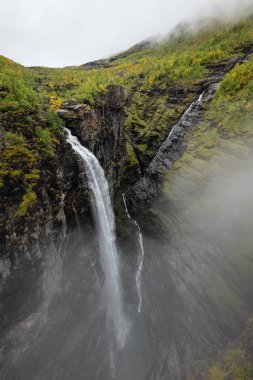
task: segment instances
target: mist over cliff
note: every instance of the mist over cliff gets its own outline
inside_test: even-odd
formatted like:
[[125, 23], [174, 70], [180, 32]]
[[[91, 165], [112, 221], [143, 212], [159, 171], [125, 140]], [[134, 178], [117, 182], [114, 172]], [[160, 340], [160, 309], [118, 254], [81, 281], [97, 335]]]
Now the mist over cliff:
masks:
[[[102, 10], [109, 30], [117, 29], [122, 52], [101, 59], [63, 68], [26, 67], [0, 55], [0, 296], [0, 362], [1, 378], [8, 380], [46, 379], [125, 380], [211, 380], [224, 379], [251, 380], [253, 371], [253, 304], [252, 300], [253, 278], [252, 232], [253, 220], [252, 184], [253, 140], [253, 19], [249, 9], [250, 3], [221, 2], [215, 8], [211, 2], [188, 1], [183, 11], [190, 18], [192, 12], [196, 18], [173, 27], [170, 20], [179, 13], [179, 7], [161, 1], [160, 8], [152, 2], [107, 6], [103, 3], [86, 4], [86, 13], [82, 12], [84, 6], [77, 1], [71, 4], [63, 2], [57, 14], [53, 2], [49, 19], [47, 4], [23, 3], [34, 11], [27, 15], [28, 46], [33, 46], [34, 37], [29, 34], [41, 24], [42, 15], [51, 37], [47, 47], [39, 45], [41, 54], [54, 46], [53, 57], [62, 49], [59, 58], [63, 64], [66, 51], [61, 43], [65, 33], [53, 40], [52, 31], [63, 24], [72, 42], [71, 51], [89, 55], [83, 35], [86, 27], [84, 18], [93, 13], [92, 26], [98, 29], [92, 40], [92, 27], [87, 34], [92, 43], [103, 35], [104, 23], [99, 23]], [[133, 21], [139, 20], [140, 33], [146, 33], [145, 25], [150, 16], [152, 20], [148, 30], [157, 28], [159, 15], [161, 31], [166, 24], [166, 37], [159, 40], [147, 38], [124, 48], [118, 14], [123, 11], [127, 25], [130, 6]], [[22, 30], [23, 21], [16, 15], [12, 22], [19, 22]], [[132, 34], [140, 37], [133, 24]], [[49, 63], [52, 57], [49, 53], [44, 55]], [[7, 14], [11, 6], [4, 4]], [[38, 60], [37, 49], [32, 56]], [[58, 19], [51, 25], [53, 16]], [[15, 34], [9, 36], [10, 43]]]
[[61, 67], [82, 64], [103, 57], [108, 57], [126, 49], [140, 41], [154, 35], [166, 35], [181, 21], [191, 23], [193, 19], [197, 25], [204, 18], [217, 17], [226, 20], [237, 19], [246, 15], [250, 14], [251, 0], [224, 0], [220, 1], [212, 0], [205, 1], [197, 0], [179, 0], [175, 5], [172, 1], [162, 0], [141, 0], [137, 1], [131, 0], [127, 3], [123, 1], [109, 0], [105, 1], [101, 0], [90, 2], [79, 0], [62, 0], [60, 7], [57, 1], [39, 1], [33, 2], [29, 0], [14, 0], [1, 5], [2, 21], [0, 27], [0, 32], [2, 36], [2, 54], [26, 66], [40, 66]]

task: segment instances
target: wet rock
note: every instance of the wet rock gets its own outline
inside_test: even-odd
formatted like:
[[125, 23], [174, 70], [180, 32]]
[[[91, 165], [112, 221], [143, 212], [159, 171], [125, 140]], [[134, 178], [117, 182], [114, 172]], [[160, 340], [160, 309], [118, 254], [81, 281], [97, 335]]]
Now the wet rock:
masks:
[[[49, 158], [45, 156], [45, 159], [38, 168], [41, 172], [41, 177], [35, 188], [37, 200], [28, 210], [24, 216], [18, 216], [17, 212], [24, 192], [19, 186], [13, 187], [9, 182], [0, 191], [0, 313], [4, 316], [8, 314], [8, 318], [2, 318], [0, 325], [0, 331], [7, 330], [17, 323], [17, 318], [24, 318], [34, 312], [42, 300], [41, 285], [43, 269], [50, 255], [54, 255], [54, 260], [65, 255], [64, 249], [67, 239], [67, 234], [75, 226], [75, 217], [73, 209], [73, 204], [78, 213], [80, 222], [87, 230], [92, 225], [91, 218], [90, 192], [85, 183], [79, 178], [80, 171], [76, 157], [62, 134], [56, 147], [55, 156]], [[6, 123], [8, 128], [8, 119]]]
[[137, 215], [140, 209], [145, 209], [152, 201], [154, 197], [158, 195], [163, 174], [166, 170], [171, 168], [173, 164], [182, 154], [186, 148], [185, 140], [190, 131], [191, 131], [197, 127], [201, 121], [204, 115], [204, 110], [203, 105], [211, 99], [218, 86], [218, 83], [212, 84], [202, 93], [198, 99], [193, 102], [182, 116], [178, 123], [173, 126], [167, 140], [163, 143], [152, 161], [145, 171], [143, 176], [133, 187], [127, 194], [127, 201], [129, 208], [134, 215]]
[[101, 98], [99, 104], [92, 107], [86, 104], [77, 104], [73, 107], [63, 103], [64, 109], [59, 110], [59, 114], [63, 119], [67, 128], [71, 129], [83, 145], [93, 152], [100, 162], [105, 171], [106, 176], [109, 181], [111, 193], [119, 186], [118, 182], [123, 174], [126, 158], [124, 124], [125, 115], [124, 108], [128, 100], [128, 93], [122, 86], [112, 85], [107, 88], [106, 93]]

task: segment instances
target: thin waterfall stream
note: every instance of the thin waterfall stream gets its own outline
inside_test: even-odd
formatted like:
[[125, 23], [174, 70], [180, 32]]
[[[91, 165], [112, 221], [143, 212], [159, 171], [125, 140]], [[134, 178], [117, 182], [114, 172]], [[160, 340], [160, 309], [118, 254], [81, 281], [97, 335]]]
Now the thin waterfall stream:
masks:
[[[245, 166], [245, 155], [241, 159], [237, 149], [241, 149], [241, 138], [235, 143], [236, 151], [221, 151], [209, 160], [196, 154], [172, 172], [170, 169], [181, 153], [185, 134], [194, 132], [202, 122], [207, 103], [217, 85], [213, 84], [194, 101], [168, 135], [167, 140], [144, 173], [133, 197], [129, 187], [125, 186], [126, 192], [117, 193], [116, 203], [119, 219], [119, 238], [116, 239], [116, 221], [105, 174], [96, 157], [73, 136], [74, 129], [64, 131], [68, 147], [67, 154], [75, 191], [66, 184], [60, 198], [58, 213], [61, 244], [59, 248], [54, 244], [55, 235], [40, 249], [41, 268], [35, 269], [33, 263], [24, 274], [22, 269], [12, 280], [6, 308], [2, 316], [12, 319], [13, 291], [17, 293], [17, 310], [21, 310], [20, 321], [13, 320], [1, 339], [0, 371], [2, 380], [25, 380], [30, 379], [53, 380], [130, 380], [173, 379], [185, 380], [196, 371], [204, 375], [202, 363], [214, 359], [223, 348], [229, 334], [236, 337], [245, 318], [251, 317], [253, 308], [252, 296], [253, 276], [248, 270], [252, 261], [252, 233], [253, 207], [251, 191], [253, 180], [252, 170], [253, 154], [248, 155], [249, 163]], [[42, 273], [35, 294], [28, 291], [36, 283], [32, 276]], [[90, 205], [92, 209], [95, 229], [90, 224]], [[25, 298], [20, 297], [20, 287], [27, 291]], [[151, 195], [146, 204], [145, 197]]]
[[[188, 115], [191, 111], [194, 105], [199, 106], [197, 105], [201, 104], [205, 91], [203, 91], [199, 96], [197, 100], [193, 101], [190, 105], [185, 111], [179, 120], [174, 126], [171, 130], [167, 138], [161, 145], [157, 152], [156, 156], [154, 157], [158, 156], [158, 155], [170, 140], [173, 135], [179, 124], [185, 121], [186, 118], [187, 120]], [[217, 86], [217, 84], [214, 85]]]
[[104, 283], [108, 322], [113, 324], [117, 344], [120, 349], [124, 346], [127, 331], [127, 324], [123, 312], [121, 293], [121, 288], [119, 272], [119, 268], [116, 245], [115, 238], [115, 228], [114, 215], [110, 199], [108, 182], [105, 177], [104, 172], [97, 159], [88, 149], [82, 146], [76, 137], [71, 134], [71, 131], [65, 128], [67, 135], [67, 140], [71, 145], [73, 149], [81, 159], [85, 168], [89, 187], [91, 191], [94, 215], [99, 237], [100, 257], [101, 264], [105, 277], [105, 285]]
[[127, 216], [128, 216], [129, 220], [133, 221], [136, 226], [138, 230], [138, 238], [140, 249], [141, 254], [138, 267], [136, 274], [136, 282], [137, 292], [139, 300], [138, 307], [138, 313], [140, 313], [142, 305], [142, 300], [141, 281], [142, 271], [144, 259], [144, 253], [143, 238], [140, 227], [136, 220], [132, 218], [131, 217], [128, 211], [127, 205], [126, 203], [125, 194], [122, 194], [122, 196], [126, 212]]

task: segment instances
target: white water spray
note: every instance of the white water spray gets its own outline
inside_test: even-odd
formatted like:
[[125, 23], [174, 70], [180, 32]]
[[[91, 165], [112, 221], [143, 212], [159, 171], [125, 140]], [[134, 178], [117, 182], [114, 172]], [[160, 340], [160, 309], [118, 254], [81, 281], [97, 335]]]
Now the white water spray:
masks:
[[82, 160], [85, 168], [89, 187], [91, 189], [94, 214], [99, 236], [100, 254], [100, 260], [105, 276], [105, 294], [106, 300], [108, 321], [113, 323], [115, 335], [118, 347], [123, 348], [127, 332], [127, 324], [123, 315], [122, 307], [121, 290], [119, 275], [117, 251], [115, 240], [115, 231], [114, 214], [112, 208], [108, 184], [104, 172], [97, 159], [89, 150], [82, 146], [76, 137], [71, 134], [70, 130], [65, 128], [67, 135], [67, 140], [71, 145], [73, 149]]
[[142, 301], [141, 282], [142, 271], [144, 259], [144, 254], [143, 237], [141, 232], [140, 227], [136, 220], [132, 218], [131, 217], [128, 211], [124, 194], [122, 194], [124, 204], [127, 215], [129, 219], [133, 221], [136, 226], [138, 230], [138, 238], [140, 249], [141, 254], [138, 267], [136, 274], [136, 284], [138, 297], [139, 301], [138, 306], [138, 313], [140, 313], [142, 305]]

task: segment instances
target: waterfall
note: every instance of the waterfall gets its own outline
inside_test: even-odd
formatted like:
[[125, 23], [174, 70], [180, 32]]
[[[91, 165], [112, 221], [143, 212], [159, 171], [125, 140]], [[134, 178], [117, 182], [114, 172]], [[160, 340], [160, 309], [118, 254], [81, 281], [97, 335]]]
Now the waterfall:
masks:
[[67, 140], [71, 145], [73, 149], [81, 159], [86, 170], [87, 181], [92, 194], [92, 200], [94, 216], [99, 237], [100, 255], [100, 261], [105, 277], [105, 284], [104, 284], [108, 322], [113, 324], [113, 328], [117, 344], [119, 348], [123, 347], [127, 331], [127, 324], [124, 317], [122, 309], [121, 290], [118, 265], [118, 260], [115, 239], [115, 229], [114, 216], [109, 193], [109, 187], [102, 168], [97, 159], [89, 150], [82, 146], [76, 137], [71, 134], [70, 130], [65, 128], [67, 135]]
[[72, 206], [72, 207], [75, 217], [76, 224], [79, 231], [81, 232], [81, 226], [80, 221], [78, 216], [77, 211], [73, 203]]
[[196, 101], [193, 101], [183, 114], [177, 124], [175, 124], [173, 128], [171, 130], [167, 138], [160, 147], [156, 155], [157, 157], [158, 155], [170, 140], [173, 134], [177, 128], [179, 124], [180, 124], [186, 120], [188, 116], [191, 112], [194, 106], [198, 106], [202, 101], [205, 91], [203, 91], [200, 95]]
[[143, 269], [144, 254], [143, 237], [141, 232], [140, 227], [136, 220], [131, 218], [131, 217], [128, 211], [124, 194], [122, 194], [124, 204], [127, 215], [129, 219], [133, 221], [136, 226], [138, 230], [138, 238], [140, 249], [141, 254], [136, 274], [136, 285], [139, 302], [138, 305], [138, 313], [140, 313], [142, 305], [142, 298], [141, 285], [142, 267]]

